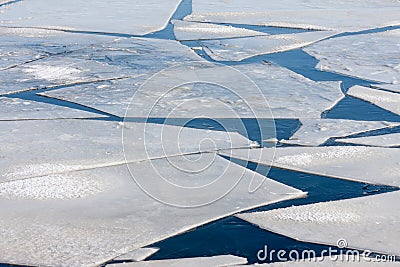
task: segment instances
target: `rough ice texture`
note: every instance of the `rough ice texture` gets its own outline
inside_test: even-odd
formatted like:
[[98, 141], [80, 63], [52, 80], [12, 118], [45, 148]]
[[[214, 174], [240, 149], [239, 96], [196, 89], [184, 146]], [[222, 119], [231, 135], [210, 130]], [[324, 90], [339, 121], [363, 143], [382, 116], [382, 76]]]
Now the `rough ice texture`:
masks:
[[399, 50], [400, 30], [391, 30], [386, 32], [346, 36], [327, 40], [310, 46], [304, 49], [306, 52], [315, 57], [320, 61], [316, 67], [317, 69], [331, 71], [372, 81], [376, 81], [391, 84], [400, 82], [400, 59]]
[[[126, 263], [122, 266], [126, 267], [137, 267], [144, 266], [142, 267], [149, 266], [162, 267], [181, 266], [185, 266], [198, 267], [209, 266], [220, 267], [236, 265], [236, 264], [240, 265], [248, 263], [246, 258], [244, 258], [231, 255], [220, 255], [222, 256], [203, 257], [183, 258], [152, 261], [140, 262]], [[114, 267], [118, 267], [122, 265], [119, 264], [112, 264], [106, 266]]]
[[316, 32], [311, 32], [292, 34], [287, 34], [264, 36], [242, 38], [205, 41], [201, 42], [209, 56], [215, 60], [220, 61], [237, 61], [263, 54], [267, 54], [286, 51], [306, 46], [335, 34], [335, 32], [327, 31], [318, 31]]
[[[9, 199], [0, 199], [1, 216], [0, 225], [0, 239], [1, 262], [35, 266], [39, 265], [54, 266], [92, 266], [101, 264], [128, 252], [148, 245], [214, 220], [251, 208], [285, 200], [305, 196], [302, 192], [269, 179], [255, 192], [250, 194], [248, 190], [250, 181], [255, 177], [262, 179], [266, 178], [221, 158], [217, 157], [206, 173], [215, 177], [220, 175], [221, 168], [228, 167], [227, 172], [244, 174], [238, 184], [228, 195], [216, 202], [194, 209], [185, 209], [168, 206], [156, 201], [146, 194], [134, 183], [125, 165], [105, 168], [99, 168], [62, 174], [65, 178], [72, 177], [79, 179], [86, 177], [94, 177], [98, 181], [105, 181], [112, 184], [99, 193], [82, 198], [58, 200], [54, 199], [39, 200]], [[166, 166], [159, 169], [160, 173], [176, 173], [175, 178], [185, 178], [188, 174], [171, 167], [165, 158], [153, 161], [155, 166]], [[146, 172], [148, 162], [131, 163], [130, 168], [137, 168], [143, 172], [143, 179], [153, 179], [153, 172]], [[181, 157], [187, 168], [195, 168], [213, 155], [205, 154], [206, 158], [192, 163], [185, 158]], [[187, 199], [194, 199], [203, 197], [196, 195], [188, 195]], [[32, 185], [30, 191], [37, 190]]]
[[343, 143], [361, 145], [371, 146], [386, 147], [400, 147], [400, 133], [396, 133], [392, 134], [389, 134], [373, 136], [361, 137], [357, 138], [353, 138], [337, 139], [336, 142]]
[[[398, 179], [400, 172], [400, 165], [398, 161], [400, 154], [400, 150], [391, 148], [380, 148], [356, 146], [333, 146], [331, 147], [297, 147], [277, 148], [276, 150], [264, 148], [265, 149], [236, 150], [232, 152], [231, 156], [242, 159], [274, 166], [280, 168], [342, 179], [378, 184], [382, 184], [394, 186], [400, 186], [400, 180]], [[270, 163], [273, 156], [274, 160]]]
[[147, 248], [140, 248], [127, 253], [117, 257], [117, 258], [114, 259], [114, 261], [133, 261], [137, 262], [138, 261], [142, 261], [159, 251], [159, 248], [151, 247]]
[[[250, 141], [237, 133], [220, 132], [164, 125], [137, 123], [122, 123], [88, 120], [51, 120], [47, 121], [4, 121], [0, 122], [0, 141], [1, 145], [0, 154], [1, 158], [0, 165], [0, 180], [12, 180], [61, 173], [88, 168], [92, 168], [125, 163], [121, 135], [124, 126], [124, 135], [133, 139], [124, 139], [129, 141], [125, 146], [127, 159], [131, 161], [138, 161], [153, 158], [165, 157], [185, 153], [192, 153], [239, 147], [250, 147]], [[17, 144], [24, 144], [16, 149]]]
[[267, 35], [266, 33], [250, 30], [244, 28], [228, 26], [209, 23], [200, 23], [183, 21], [177, 20], [171, 21], [174, 25], [174, 33], [177, 39], [181, 41], [194, 40], [205, 40], [225, 38], [241, 37], [256, 36], [260, 36]]
[[389, 111], [395, 114], [400, 115], [400, 95], [396, 93], [393, 93], [375, 89], [373, 89], [361, 86], [354, 86], [348, 90], [347, 94], [365, 101], [369, 102]]
[[382, 90], [390, 91], [396, 93], [400, 93], [400, 84], [396, 83], [397, 84], [377, 84], [371, 85], [371, 87], [379, 89], [384, 89]]
[[316, 146], [321, 145], [331, 138], [338, 137], [344, 137], [355, 134], [390, 127], [400, 126], [400, 123], [394, 123], [382, 121], [359, 121], [335, 119], [300, 119], [302, 125], [289, 140], [281, 140], [282, 143], [306, 146]]
[[208, 22], [220, 22], [259, 25], [322, 30], [354, 31], [393, 25], [398, 25], [400, 21], [398, 17], [400, 6], [396, 0], [388, 0], [384, 1], [372, 0], [366, 1], [358, 0], [349, 2], [344, 0], [336, 1], [331, 0], [322, 2], [315, 0], [305, 2], [300, 0], [271, 1], [253, 0], [244, 2], [239, 0], [223, 1], [216, 2], [212, 1], [199, 1], [193, 1], [193, 13], [185, 18], [185, 20]]
[[395, 208], [400, 198], [400, 192], [393, 192], [371, 196], [346, 200], [327, 202], [301, 206], [295, 206], [287, 208], [255, 213], [241, 214], [238, 217], [257, 225], [264, 229], [278, 233], [299, 240], [307, 242], [327, 244], [336, 246], [338, 240], [343, 239], [347, 241], [349, 248], [352, 248], [396, 255], [400, 255], [400, 231], [395, 226], [400, 222], [400, 214], [399, 210]]
[[[32, 1], [22, 1], [13, 5], [6, 9], [0, 10], [2, 19], [0, 25], [7, 26], [39, 27], [46, 28], [50, 28], [84, 31], [135, 34], [141, 35], [160, 30], [165, 27], [180, 1], [178, 0], [166, 0], [162, 1], [154, 0], [150, 0], [145, 2], [137, 0], [133, 1], [120, 1], [111, 3], [106, 3], [93, 0], [85, 1], [76, 0], [65, 2], [57, 2], [46, 0], [36, 0]], [[58, 15], [63, 13], [63, 17]]]

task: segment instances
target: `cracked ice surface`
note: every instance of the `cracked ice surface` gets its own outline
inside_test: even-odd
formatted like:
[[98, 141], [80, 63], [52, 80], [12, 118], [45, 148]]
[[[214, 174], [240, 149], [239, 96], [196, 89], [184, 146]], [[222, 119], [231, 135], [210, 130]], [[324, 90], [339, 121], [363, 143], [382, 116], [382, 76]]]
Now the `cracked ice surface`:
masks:
[[140, 248], [127, 253], [115, 258], [114, 260], [119, 261], [142, 261], [159, 251], [159, 248], [150, 247], [148, 248]]
[[[315, 82], [282, 67], [258, 63], [253, 63], [234, 66], [236, 70], [248, 76], [257, 85], [260, 90], [256, 92], [249, 87], [249, 79], [245, 79], [233, 70], [228, 72], [226, 68], [209, 63], [206, 68], [198, 69], [198, 73], [187, 71], [182, 80], [176, 81], [179, 76], [176, 71], [166, 71], [164, 80], [153, 87], [151, 94], [144, 92], [136, 94], [134, 104], [145, 107], [150, 107], [157, 103], [152, 111], [151, 117], [166, 117], [173, 110], [173, 115], [179, 117], [193, 117], [193, 114], [203, 114], [210, 111], [209, 106], [213, 107], [211, 117], [223, 118], [240, 116], [245, 117], [254, 116], [252, 109], [259, 112], [260, 118], [271, 117], [263, 96], [268, 102], [274, 118], [298, 118], [300, 112], [306, 118], [319, 118], [322, 112], [331, 108], [343, 97], [339, 83], [335, 82]], [[72, 101], [120, 116], [124, 116], [127, 107], [135, 89], [140, 86], [133, 80], [120, 80], [120, 81], [81, 85], [68, 88], [55, 90], [43, 93], [43, 95]], [[166, 84], [173, 82], [180, 84], [191, 75], [196, 82], [198, 77], [215, 77], [218, 84], [201, 84], [178, 86], [165, 95], [165, 88], [170, 88]], [[136, 116], [149, 116], [145, 108], [138, 108]], [[217, 86], [221, 83], [224, 87]], [[218, 106], [214, 103], [218, 101]]]
[[361, 86], [353, 86], [348, 90], [347, 94], [349, 95], [374, 104], [395, 114], [400, 115], [400, 95], [396, 93], [393, 93], [375, 89], [373, 89]]
[[[207, 178], [211, 174], [215, 177], [221, 176], [221, 169], [227, 168], [225, 174], [232, 178], [232, 174], [243, 174], [242, 178], [234, 189], [225, 197], [214, 203], [194, 209], [183, 209], [169, 206], [154, 200], [147, 195], [133, 182], [125, 165], [60, 174], [78, 179], [94, 179], [103, 184], [111, 182], [112, 186], [106, 186], [102, 192], [82, 198], [67, 200], [50, 199], [38, 201], [0, 198], [1, 217], [0, 224], [0, 239], [1, 262], [28, 265], [73, 266], [91, 266], [98, 265], [131, 251], [183, 232], [211, 221], [251, 208], [289, 199], [303, 197], [304, 193], [298, 190], [266, 178], [260, 189], [253, 193], [248, 193], [249, 183], [253, 178], [264, 179], [265, 177], [211, 154], [204, 154], [200, 161], [194, 162], [188, 157], [179, 157], [174, 161], [186, 169], [196, 169], [198, 165], [213, 160], [206, 173], [186, 173], [167, 164], [168, 159], [160, 159], [149, 162], [130, 163], [130, 168], [141, 170], [144, 180], [155, 179], [148, 165], [154, 163], [160, 173], [169, 174], [175, 178], [196, 177], [200, 180]], [[192, 194], [185, 198], [195, 200], [203, 196]], [[219, 184], [223, 189], [227, 185]]]
[[[126, 263], [122, 266], [127, 267], [137, 267], [144, 266], [142, 267], [151, 266], [160, 267], [183, 266], [199, 267], [208, 266], [213, 266], [218, 267], [231, 266], [236, 264], [241, 265], [247, 263], [247, 258], [239, 257], [231, 255], [218, 255], [220, 256], [203, 257], [183, 258], [152, 261], [140, 262], [130, 263]], [[115, 267], [120, 267], [120, 264], [111, 264], [106, 266]]]
[[390, 84], [394, 84], [400, 82], [400, 56], [398, 52], [400, 49], [400, 30], [392, 30], [379, 33], [364, 34], [347, 36], [326, 40], [310, 46], [304, 49], [306, 52], [315, 57], [320, 61], [315, 68], [335, 72], [350, 76], [354, 76], [362, 79], [381, 82]]
[[[192, 153], [251, 146], [251, 142], [237, 133], [222, 132], [185, 128], [175, 126], [151, 124], [133, 123], [121, 124], [123, 123], [85, 120], [51, 120], [47, 121], [22, 121], [10, 122], [4, 121], [0, 122], [0, 141], [1, 145], [0, 152], [1, 162], [0, 181], [6, 181], [68, 172], [83, 169], [101, 167], [124, 163], [121, 133], [124, 126], [124, 134], [129, 137], [129, 143], [125, 145], [128, 160], [133, 161], [145, 160], [149, 158], [155, 158], [178, 155], [185, 153]], [[14, 145], [20, 143], [25, 144], [16, 150]]]
[[230, 157], [271, 165], [271, 157], [275, 154], [272, 166], [285, 169], [348, 180], [395, 186], [400, 186], [400, 164], [398, 161], [400, 154], [400, 149], [388, 148], [382, 148], [355, 146], [334, 146], [330, 147], [297, 147], [277, 148], [275, 151], [271, 149], [252, 149], [247, 151], [243, 150], [234, 150]]
[[382, 121], [359, 121], [335, 119], [299, 119], [302, 125], [289, 140], [281, 140], [280, 143], [308, 146], [316, 146], [321, 145], [331, 138], [336, 137], [344, 137], [355, 134], [380, 129], [391, 127], [399, 126], [400, 123], [394, 123]]
[[382, 89], [396, 93], [400, 93], [400, 84], [373, 84], [375, 85], [371, 85], [371, 87], [379, 89]]
[[400, 220], [400, 213], [396, 206], [400, 198], [400, 192], [393, 192], [378, 195], [346, 200], [327, 202], [301, 206], [295, 206], [287, 208], [255, 213], [241, 214], [238, 217], [257, 225], [264, 229], [296, 239], [307, 242], [327, 244], [336, 246], [339, 239], [345, 239], [348, 243], [348, 247], [351, 248], [398, 255], [400, 254], [400, 232], [396, 226]]
[[179, 40], [199, 40], [210, 39], [229, 38], [238, 37], [259, 36], [263, 36], [268, 34], [260, 32], [243, 28], [207, 23], [199, 23], [176, 20], [171, 21], [174, 25], [174, 33], [178, 41]]
[[49, 0], [35, 0], [31, 1], [23, 1], [15, 4], [6, 9], [0, 9], [2, 19], [0, 25], [7, 26], [38, 27], [82, 31], [101, 32], [134, 34], [141, 35], [160, 30], [165, 27], [180, 1], [178, 0], [149, 0], [144, 2], [138, 0], [111, 2], [101, 2], [93, 0], [83, 1], [77, 0], [73, 0], [66, 2], [57, 2]]
[[285, 51], [303, 47], [326, 38], [335, 34], [335, 32], [327, 31], [318, 31], [316, 32], [309, 32], [293, 34], [287, 34], [263, 36], [252, 37], [233, 39], [214, 40], [201, 42], [209, 56], [215, 60], [220, 61], [237, 61], [263, 54], [267, 54]]
[[300, 0], [273, 1], [253, 0], [244, 2], [239, 0], [223, 1], [218, 2], [201, 0], [193, 0], [193, 13], [185, 18], [185, 20], [192, 21], [233, 23], [295, 28], [322, 30], [355, 31], [400, 24], [398, 16], [400, 5], [398, 1], [394, 0], [388, 0], [382, 1], [376, 0], [362, 1], [364, 0], [347, 1], [343, 0], [339, 1], [323, 1], [313, 0], [305, 2]]
[[336, 140], [336, 142], [343, 143], [361, 145], [371, 146], [388, 147], [400, 147], [400, 135], [399, 133], [396, 133], [392, 134], [387, 134], [383, 135], [371, 136], [355, 138], [350, 138], [340, 139]]

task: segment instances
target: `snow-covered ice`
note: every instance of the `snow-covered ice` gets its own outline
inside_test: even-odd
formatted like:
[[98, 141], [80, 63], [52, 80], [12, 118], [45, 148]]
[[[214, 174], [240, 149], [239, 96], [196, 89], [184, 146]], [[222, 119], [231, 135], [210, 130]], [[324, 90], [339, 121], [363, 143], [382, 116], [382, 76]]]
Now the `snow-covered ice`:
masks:
[[301, 206], [296, 206], [268, 211], [243, 214], [238, 215], [238, 217], [257, 225], [264, 229], [302, 241], [336, 246], [338, 241], [342, 239], [346, 240], [349, 248], [353, 248], [363, 250], [369, 250], [375, 252], [400, 255], [400, 232], [396, 226], [400, 220], [400, 213], [396, 206], [400, 198], [400, 192], [392, 192], [377, 195], [345, 200], [319, 203]]
[[400, 133], [395, 133], [391, 134], [387, 134], [374, 136], [361, 137], [357, 138], [353, 138], [337, 139], [336, 142], [343, 143], [361, 145], [371, 146], [386, 147], [400, 147]]
[[[400, 153], [400, 149], [357, 146], [332, 146], [328, 147], [291, 147], [272, 149], [267, 148], [246, 150], [235, 150], [230, 153], [232, 157], [248, 161], [256, 162], [280, 168], [336, 178], [376, 184], [381, 184], [395, 186], [400, 186], [400, 181], [399, 177], [400, 171], [400, 164], [398, 160]], [[274, 160], [271, 162], [272, 156]]]
[[361, 86], [353, 86], [348, 90], [347, 94], [360, 99], [371, 103], [377, 106], [387, 110], [395, 114], [400, 115], [400, 95], [397, 93], [393, 93], [375, 89], [370, 88]]
[[[217, 156], [202, 178], [206, 179], [210, 173], [215, 177], [219, 176], [222, 168], [228, 167], [227, 171], [235, 174], [243, 174], [242, 178], [227, 196], [211, 204], [193, 209], [185, 209], [168, 206], [157, 201], [145, 194], [133, 181], [125, 165], [85, 170], [60, 174], [78, 179], [94, 179], [103, 184], [111, 182], [111, 186], [106, 186], [103, 191], [83, 198], [35, 200], [0, 198], [1, 217], [0, 224], [0, 239], [1, 262], [27, 265], [88, 266], [99, 265], [126, 253], [223, 217], [255, 207], [289, 199], [304, 197], [304, 193], [296, 189], [276, 182]], [[161, 166], [158, 170], [162, 173], [179, 173], [175, 178], [185, 179], [188, 174], [170, 166], [167, 159], [152, 160], [155, 166]], [[205, 161], [216, 156], [211, 154], [205, 154], [199, 161], [193, 162], [184, 157], [180, 157], [186, 168], [195, 169]], [[143, 179], [151, 179], [152, 172], [146, 172], [148, 163], [144, 162], [131, 163], [130, 168], [137, 168], [143, 172]], [[266, 179], [258, 190], [250, 194], [248, 190], [249, 184], [254, 177], [258, 179]], [[196, 200], [205, 197], [187, 192], [186, 199]], [[58, 189], [64, 193], [67, 189]], [[200, 175], [198, 172], [190, 175]]]
[[364, 132], [391, 127], [399, 126], [400, 123], [377, 121], [360, 121], [336, 119], [299, 119], [302, 125], [289, 140], [281, 140], [281, 143], [308, 146], [316, 146], [324, 144], [328, 139], [338, 137], [344, 137]]
[[203, 45], [204, 49], [211, 58], [218, 61], [239, 61], [259, 55], [275, 53], [300, 48], [321, 40], [326, 38], [335, 34], [335, 32], [327, 31], [317, 31], [315, 32], [310, 32], [290, 34], [283, 34], [251, 37], [230, 39], [226, 39], [206, 41], [202, 41], [201, 44]]
[[131, 34], [141, 35], [160, 30], [164, 28], [180, 2], [179, 0], [149, 0], [144, 2], [138, 0], [113, 2], [112, 4], [93, 0], [86, 1], [74, 0], [66, 2], [56, 2], [49, 0], [33, 0], [20, 2], [1, 10], [1, 21], [0, 25], [7, 26], [38, 27], [52, 29], [60, 29], [82, 31], [101, 32]]
[[[230, 255], [218, 255], [220, 256], [203, 257], [183, 258], [152, 261], [137, 262], [131, 263], [126, 263], [122, 266], [127, 267], [138, 267], [142, 266], [144, 267], [148, 266], [163, 267], [184, 266], [197, 267], [210, 266], [217, 267], [221, 267], [230, 266], [238, 264], [238, 265], [242, 265], [248, 263], [246, 258]], [[111, 264], [106, 266], [115, 267], [120, 267], [120, 264]]]
[[367, 80], [391, 84], [400, 82], [400, 59], [399, 50], [400, 30], [391, 30], [384, 32], [345, 36], [322, 41], [305, 48], [305, 51], [316, 58], [320, 61], [315, 68], [322, 70], [330, 71]]
[[382, 1], [374, 0], [364, 1], [360, 0], [350, 1], [335, 1], [331, 0], [322, 2], [315, 0], [305, 2], [300, 0], [271, 1], [253, 0], [244, 2], [239, 0], [221, 1], [217, 2], [204, 0], [193, 0], [193, 13], [185, 18], [185, 20], [192, 21], [233, 23], [270, 26], [322, 30], [356, 31], [395, 25], [399, 25], [400, 21], [398, 17], [400, 6], [396, 0], [388, 0]]
[[136, 261], [134, 262], [142, 261], [159, 251], [159, 248], [151, 247], [147, 248], [140, 248], [127, 253], [117, 257], [117, 258], [114, 259], [114, 261]]

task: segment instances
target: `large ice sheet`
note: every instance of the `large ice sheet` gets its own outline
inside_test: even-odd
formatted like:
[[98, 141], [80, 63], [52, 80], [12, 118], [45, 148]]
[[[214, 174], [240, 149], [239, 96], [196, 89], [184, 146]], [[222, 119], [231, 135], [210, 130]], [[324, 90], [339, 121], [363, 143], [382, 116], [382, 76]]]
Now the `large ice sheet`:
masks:
[[400, 30], [392, 30], [379, 33], [366, 34], [345, 36], [326, 40], [310, 46], [304, 49], [306, 52], [320, 60], [316, 68], [335, 72], [368, 80], [386, 83], [396, 83], [400, 81], [400, 61], [399, 50]]
[[365, 1], [360, 0], [352, 1], [322, 1], [313, 0], [305, 2], [300, 0], [271, 1], [255, 0], [243, 2], [239, 0], [223, 1], [216, 2], [210, 1], [195, 0], [193, 3], [193, 13], [185, 18], [185, 20], [208, 22], [220, 22], [271, 26], [323, 30], [355, 31], [365, 29], [375, 28], [393, 25], [398, 25], [400, 22], [398, 18], [399, 8], [399, 3], [394, 0], [379, 1], [375, 0]]
[[49, 0], [36, 0], [32, 1], [22, 1], [13, 5], [6, 9], [1, 10], [1, 21], [0, 25], [11, 26], [36, 27], [98, 32], [120, 33], [141, 35], [160, 30], [165, 27], [180, 1], [178, 0], [150, 0], [145, 2], [137, 0], [131, 1], [106, 2], [101, 2], [93, 0], [86, 1], [74, 0], [66, 2], [57, 2]]
[[361, 137], [357, 138], [353, 138], [337, 139], [336, 142], [343, 143], [361, 145], [371, 146], [388, 147], [400, 147], [400, 133], [396, 133], [392, 134], [389, 134], [373, 136]]
[[355, 134], [390, 127], [400, 126], [400, 123], [394, 123], [382, 121], [359, 121], [335, 119], [299, 119], [302, 125], [289, 140], [281, 140], [282, 143], [306, 146], [317, 146], [325, 143], [328, 139], [336, 137], [344, 137]]
[[398, 159], [400, 155], [400, 149], [388, 148], [380, 148], [357, 146], [333, 146], [329, 147], [294, 147], [278, 148], [275, 150], [266, 148], [262, 149], [240, 150], [233, 151], [231, 156], [246, 160], [257, 162], [263, 164], [271, 165], [271, 157], [274, 155], [272, 166], [280, 168], [315, 174], [319, 175], [369, 183], [396, 186], [400, 186], [399, 171], [399, 164]]
[[[220, 255], [222, 256], [203, 257], [185, 258], [163, 260], [140, 262], [126, 263], [122, 266], [127, 267], [146, 266], [165, 267], [182, 266], [199, 267], [208, 266], [219, 267], [236, 265], [236, 264], [240, 265], [248, 263], [246, 258], [244, 258], [231, 255]], [[106, 266], [115, 267], [119, 267], [123, 265], [119, 264], [111, 264]]]
[[347, 94], [365, 101], [369, 102], [394, 113], [400, 115], [400, 95], [396, 93], [393, 93], [375, 89], [373, 89], [361, 86], [353, 86], [348, 90]]
[[83, 118], [95, 118], [104, 117], [103, 115], [75, 109], [49, 104], [15, 98], [0, 97], [0, 121], [7, 120], [15, 120], [38, 119], [42, 119]]
[[0, 41], [1, 45], [0, 50], [0, 70], [2, 70], [13, 67], [17, 65], [47, 57], [52, 55], [64, 53], [69, 53], [74, 50], [83, 48], [83, 47], [107, 42], [111, 42], [117, 38], [103, 35], [92, 35], [73, 33], [69, 33], [61, 31], [30, 28], [16, 28], [0, 27]]
[[262, 36], [268, 34], [260, 32], [243, 28], [209, 23], [202, 23], [190, 22], [178, 20], [173, 20], [172, 22], [174, 25], [174, 32], [176, 39], [181, 41], [196, 40], [205, 40], [225, 38], [241, 37], [256, 36]]
[[231, 39], [204, 41], [202, 43], [208, 55], [215, 60], [220, 61], [237, 61], [263, 54], [267, 54], [285, 51], [303, 47], [326, 38], [335, 34], [335, 32], [329, 31], [318, 31], [316, 32], [309, 32], [293, 34], [287, 34], [263, 36], [252, 37]]
[[[214, 157], [213, 163], [202, 176], [200, 173], [188, 174], [170, 166], [167, 159], [160, 159], [149, 162], [140, 162], [129, 164], [130, 168], [136, 168], [143, 171], [143, 179], [153, 179], [151, 170], [145, 171], [150, 163], [162, 167], [158, 170], [162, 173], [167, 173], [179, 180], [188, 178], [193, 175], [200, 179], [209, 179], [209, 174], [218, 177], [222, 168], [228, 167], [227, 173], [243, 175], [236, 187], [225, 197], [209, 205], [191, 209], [176, 208], [160, 203], [147, 195], [133, 182], [125, 165], [85, 170], [60, 174], [60, 180], [68, 176], [78, 180], [95, 179], [102, 187], [101, 191], [85, 197], [70, 199], [59, 199], [35, 200], [23, 198], [14, 199], [0, 198], [1, 217], [0, 224], [1, 251], [0, 262], [29, 265], [70, 266], [91, 266], [98, 265], [131, 251], [183, 232], [203, 224], [250, 208], [304, 196], [302, 192], [269, 179], [255, 192], [250, 194], [248, 190], [249, 183], [253, 178], [264, 179], [264, 177], [212, 154], [204, 154], [200, 161], [194, 162], [192, 157], [179, 157], [186, 168], [192, 169]], [[186, 198], [194, 200], [203, 197], [186, 192]], [[24, 188], [26, 192], [34, 191], [27, 179]], [[59, 190], [54, 186], [51, 190]], [[71, 187], [67, 190], [76, 190]]]
[[278, 233], [302, 241], [332, 245], [336, 246], [339, 240], [346, 240], [340, 244], [347, 244], [349, 248], [352, 248], [396, 255], [400, 255], [400, 232], [396, 226], [400, 220], [400, 213], [396, 206], [400, 198], [400, 192], [392, 192], [383, 194], [353, 199], [320, 203], [302, 206], [296, 206], [268, 211], [238, 215], [238, 217], [257, 225], [264, 229]]
[[129, 141], [125, 145], [126, 158], [131, 161], [136, 161], [198, 152], [213, 151], [235, 147], [249, 147], [252, 142], [237, 133], [220, 132], [164, 125], [137, 123], [123, 123], [95, 120], [51, 120], [47, 121], [0, 121], [0, 140], [1, 146], [0, 155], [1, 159], [0, 164], [0, 181], [20, 179], [45, 175], [64, 173], [70, 171], [125, 163], [123, 151], [122, 127], [124, 127], [125, 141]]
[[[173, 116], [193, 118], [194, 115], [206, 115], [212, 111], [212, 116], [218, 118], [235, 117], [249, 117], [253, 116], [250, 108], [259, 112], [261, 116], [257, 118], [271, 117], [263, 97], [268, 101], [272, 114], [276, 118], [320, 118], [322, 112], [331, 108], [344, 97], [338, 82], [314, 82], [283, 67], [258, 63], [252, 63], [236, 66], [234, 71], [227, 67], [204, 63], [204, 67], [200, 67], [195, 71], [178, 69], [174, 71], [162, 73], [166, 78], [152, 87], [152, 95], [145, 93], [135, 95], [135, 103], [144, 107], [136, 112], [136, 116], [149, 116], [146, 112], [147, 108], [155, 105], [151, 115], [157, 117], [167, 117], [173, 109]], [[120, 116], [124, 116], [128, 104], [139, 85], [133, 79], [95, 84], [82, 85], [46, 92], [45, 95], [75, 102], [102, 110]], [[169, 88], [166, 84], [173, 82], [180, 84], [190, 77], [193, 77], [193, 82], [198, 81], [198, 77], [209, 77], [217, 84], [204, 84], [197, 83], [193, 86], [179, 86], [165, 94], [165, 88]], [[186, 75], [180, 80], [175, 78], [182, 76], [179, 71], [186, 71]], [[254, 90], [254, 84], [250, 83], [248, 78], [256, 83], [259, 89]], [[246, 80], [238, 71], [248, 76]], [[220, 102], [217, 106], [214, 101]], [[212, 104], [213, 110], [209, 109]]]

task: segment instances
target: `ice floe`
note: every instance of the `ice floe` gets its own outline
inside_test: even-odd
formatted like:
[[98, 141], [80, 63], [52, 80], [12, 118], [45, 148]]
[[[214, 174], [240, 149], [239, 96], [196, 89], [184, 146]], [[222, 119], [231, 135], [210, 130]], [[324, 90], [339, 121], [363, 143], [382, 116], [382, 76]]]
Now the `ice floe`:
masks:
[[353, 86], [348, 90], [347, 94], [365, 101], [369, 102], [373, 104], [389, 111], [395, 114], [400, 115], [400, 95], [396, 93], [393, 93], [375, 89], [373, 89], [361, 86]]
[[398, 93], [400, 93], [400, 84], [374, 84], [376, 85], [371, 85], [372, 88], [382, 89], [393, 92]]
[[[81, 198], [69, 199], [54, 199], [36, 200], [0, 198], [1, 217], [0, 224], [1, 228], [0, 237], [1, 262], [27, 265], [88, 266], [100, 265], [128, 252], [143, 247], [217, 219], [248, 209], [293, 198], [304, 197], [304, 193], [298, 190], [271, 180], [217, 156], [211, 165], [203, 175], [203, 179], [208, 179], [211, 173], [216, 179], [221, 173], [221, 168], [236, 174], [242, 174], [242, 177], [233, 189], [223, 198], [213, 203], [193, 209], [185, 209], [173, 207], [160, 203], [147, 195], [134, 183], [125, 165], [92, 169], [60, 174], [78, 179], [95, 179], [104, 186], [111, 181], [112, 186], [106, 186], [102, 192]], [[185, 179], [189, 176], [201, 176], [200, 173], [186, 173], [170, 166], [167, 159], [153, 160], [154, 165], [162, 166], [159, 170], [161, 174], [180, 173], [175, 179]], [[205, 161], [216, 156], [210, 154], [206, 154], [200, 160], [193, 162], [182, 156], [180, 160], [185, 162], [187, 168], [195, 169]], [[144, 179], [153, 179], [151, 171], [146, 173], [148, 163], [144, 162], [130, 163], [130, 168], [136, 168], [142, 171]], [[265, 180], [262, 186], [255, 192], [249, 193], [249, 184], [254, 177]], [[183, 197], [195, 201], [205, 196], [192, 194], [189, 189]], [[67, 190], [75, 191], [74, 187], [65, 189], [57, 189], [65, 194]], [[37, 189], [30, 187], [32, 191]]]
[[[400, 149], [390, 148], [383, 148], [356, 146], [332, 146], [330, 147], [292, 147], [272, 149], [264, 148], [265, 149], [236, 150], [231, 153], [231, 156], [244, 160], [256, 162], [280, 168], [286, 169], [349, 180], [378, 184], [382, 184], [394, 186], [400, 186], [400, 181], [399, 177], [400, 169], [400, 165], [398, 161], [400, 154]], [[270, 163], [273, 156], [274, 160]]]
[[118, 264], [111, 264], [106, 266], [114, 267], [118, 267], [122, 266], [126, 267], [147, 266], [163, 267], [180, 266], [186, 266], [197, 267], [208, 266], [219, 267], [230, 266], [238, 264], [242, 265], [248, 263], [246, 258], [230, 255], [219, 255], [221, 256], [201, 257], [186, 258], [172, 259], [152, 261], [137, 262], [131, 263], [125, 263], [124, 265]]
[[390, 84], [400, 82], [400, 61], [399, 50], [400, 30], [392, 30], [379, 33], [364, 34], [345, 36], [326, 40], [310, 46], [304, 49], [308, 53], [320, 61], [315, 68], [322, 70], [335, 72], [368, 80], [381, 82]]
[[133, 261], [137, 262], [138, 261], [142, 261], [159, 251], [159, 248], [151, 247], [148, 248], [140, 248], [132, 251], [120, 256], [119, 256], [113, 260], [116, 261]]
[[276, 2], [257, 0], [243, 2], [239, 0], [229, 1], [221, 1], [217, 3], [211, 1], [193, 0], [193, 13], [185, 18], [185, 20], [207, 22], [219, 22], [270, 26], [322, 30], [356, 31], [393, 25], [398, 25], [400, 22], [397, 15], [400, 9], [398, 1], [393, 0], [379, 1], [375, 0], [365, 1], [358, 0], [349, 2], [344, 0], [338, 1], [326, 1], [322, 2], [315, 0], [305, 2], [298, 0], [288, 0]]
[[391, 127], [399, 126], [400, 123], [396, 123], [380, 121], [359, 121], [335, 119], [299, 119], [302, 125], [289, 140], [281, 140], [281, 143], [308, 146], [316, 146], [321, 145], [331, 138], [338, 137], [344, 137], [355, 134], [380, 129]]
[[400, 198], [400, 192], [388, 193], [365, 197], [346, 200], [319, 203], [301, 206], [296, 206], [268, 211], [244, 214], [237, 215], [238, 217], [257, 225], [266, 230], [281, 234], [301, 241], [331, 245], [335, 246], [340, 245], [345, 247], [382, 253], [400, 255], [399, 247], [400, 247], [399, 239], [400, 233], [396, 226], [400, 219], [400, 214], [395, 207]]
[[174, 25], [174, 32], [176, 39], [181, 41], [196, 40], [204, 40], [226, 38], [241, 37], [258, 36], [267, 35], [267, 34], [253, 30], [249, 30], [244, 28], [222, 25], [215, 24], [209, 23], [202, 23], [190, 22], [178, 20], [173, 20], [172, 22]]
[[38, 27], [82, 31], [101, 32], [131, 34], [141, 35], [160, 30], [164, 28], [180, 2], [179, 0], [152, 0], [144, 2], [140, 1], [125, 1], [109, 3], [104, 3], [92, 0], [83, 2], [76, 0], [60, 3], [42, 0], [26, 1], [22, 1], [13, 5], [6, 9], [1, 10], [1, 21], [0, 25], [8, 26]]
[[267, 54], [286, 51], [306, 46], [335, 34], [335, 32], [327, 31], [318, 31], [316, 32], [310, 32], [291, 34], [286, 34], [263, 36], [240, 38], [205, 41], [201, 42], [208, 55], [215, 60], [220, 61], [237, 61], [263, 54]]
[[400, 133], [395, 133], [391, 134], [387, 134], [374, 136], [367, 136], [365, 137], [353, 138], [337, 139], [336, 142], [343, 143], [361, 145], [371, 146], [388, 147], [400, 147]]

